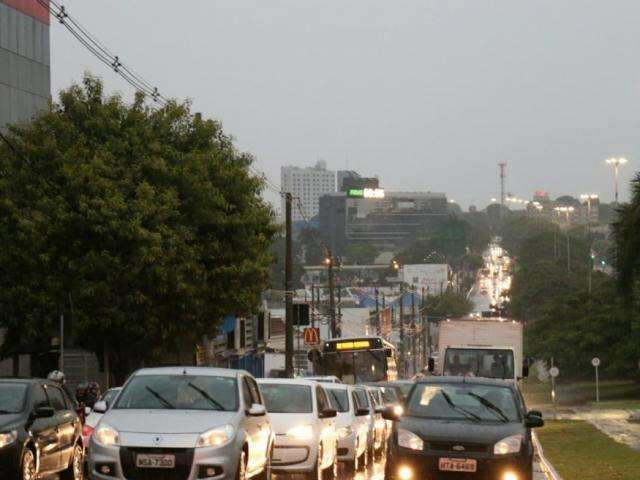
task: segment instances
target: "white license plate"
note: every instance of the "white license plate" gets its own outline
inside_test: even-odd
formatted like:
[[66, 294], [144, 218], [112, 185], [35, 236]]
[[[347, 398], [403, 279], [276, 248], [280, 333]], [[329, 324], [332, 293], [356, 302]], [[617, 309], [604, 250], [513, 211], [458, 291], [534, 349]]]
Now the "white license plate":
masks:
[[175, 455], [157, 454], [138, 454], [136, 457], [136, 466], [139, 468], [163, 468], [170, 469], [175, 468]]
[[462, 472], [475, 473], [477, 470], [477, 461], [474, 459], [467, 459], [445, 458], [439, 458], [439, 471], [445, 471]]

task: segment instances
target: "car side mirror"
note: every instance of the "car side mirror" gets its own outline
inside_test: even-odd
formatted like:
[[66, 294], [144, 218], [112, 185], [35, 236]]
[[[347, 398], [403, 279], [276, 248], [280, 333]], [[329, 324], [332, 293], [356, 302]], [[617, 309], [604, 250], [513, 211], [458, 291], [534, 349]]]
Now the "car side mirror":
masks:
[[523, 378], [525, 378], [529, 376], [529, 362], [525, 360], [523, 363], [522, 374]]
[[532, 414], [532, 412], [529, 412], [525, 418], [525, 426], [528, 428], [536, 428], [543, 427], [544, 425], [544, 420], [539, 416]]
[[108, 410], [108, 406], [106, 402], [104, 401], [99, 401], [94, 404], [93, 411], [97, 413], [103, 414]]
[[537, 410], [530, 410], [527, 414], [527, 416], [534, 416], [538, 417], [543, 418], [543, 413]]
[[428, 371], [431, 373], [433, 373], [435, 369], [435, 361], [433, 357], [430, 357], [428, 360]]
[[92, 411], [93, 410], [89, 407], [84, 407], [84, 412], [86, 416], [90, 415], [90, 414]]
[[370, 413], [368, 408], [358, 408], [356, 411], [356, 416], [365, 416], [370, 414], [368, 413]]
[[395, 406], [390, 406], [383, 409], [382, 414], [382, 418], [386, 420], [395, 421], [397, 421], [402, 414], [402, 408], [397, 405]]
[[55, 410], [51, 407], [47, 406], [43, 406], [35, 409], [34, 413], [34, 417], [37, 418], [49, 418], [54, 416], [55, 412]]
[[263, 416], [267, 414], [266, 409], [264, 405], [258, 404], [252, 404], [251, 408], [247, 412], [249, 416]]
[[319, 418], [333, 418], [337, 416], [337, 411], [334, 409], [329, 408], [322, 410], [319, 414]]
[[385, 349], [385, 354], [387, 358], [388, 356], [388, 358], [393, 356], [393, 350], [391, 349]]

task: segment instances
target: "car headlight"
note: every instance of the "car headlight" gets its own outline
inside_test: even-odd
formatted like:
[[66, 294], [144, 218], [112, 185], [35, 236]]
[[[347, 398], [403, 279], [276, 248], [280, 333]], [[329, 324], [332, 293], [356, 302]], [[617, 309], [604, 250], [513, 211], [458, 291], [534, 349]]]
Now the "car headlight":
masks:
[[94, 431], [93, 436], [98, 443], [104, 446], [115, 446], [119, 445], [119, 436], [118, 432], [107, 424], [102, 424]]
[[507, 437], [501, 440], [494, 445], [494, 455], [502, 455], [516, 453], [520, 453], [521, 446], [523, 439], [523, 435], [512, 435], [514, 436]]
[[201, 434], [198, 439], [196, 444], [196, 448], [209, 447], [218, 447], [226, 444], [231, 441], [236, 430], [230, 425], [224, 425], [224, 426], [211, 429]]
[[311, 440], [313, 437], [313, 427], [310, 425], [301, 425], [292, 428], [287, 431], [287, 435], [295, 438], [298, 440]]
[[18, 435], [16, 430], [12, 430], [14, 431], [0, 433], [0, 448], [3, 448], [15, 443], [16, 440]]
[[352, 430], [351, 427], [347, 426], [348, 427], [342, 427], [337, 429], [336, 432], [337, 437], [342, 439], [347, 437], [352, 434]]
[[414, 433], [404, 429], [398, 429], [398, 445], [401, 447], [410, 449], [415, 450], [423, 450], [424, 446], [423, 440]]

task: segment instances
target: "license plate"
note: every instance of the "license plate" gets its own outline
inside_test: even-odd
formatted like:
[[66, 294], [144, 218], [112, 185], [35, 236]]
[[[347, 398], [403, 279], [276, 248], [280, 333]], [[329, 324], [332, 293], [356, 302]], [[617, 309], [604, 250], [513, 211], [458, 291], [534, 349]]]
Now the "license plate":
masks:
[[138, 454], [136, 457], [136, 466], [139, 468], [163, 468], [168, 469], [175, 468], [175, 455], [155, 454]]
[[474, 459], [467, 459], [445, 458], [439, 458], [439, 470], [442, 471], [462, 472], [475, 473], [477, 470], [477, 461]]

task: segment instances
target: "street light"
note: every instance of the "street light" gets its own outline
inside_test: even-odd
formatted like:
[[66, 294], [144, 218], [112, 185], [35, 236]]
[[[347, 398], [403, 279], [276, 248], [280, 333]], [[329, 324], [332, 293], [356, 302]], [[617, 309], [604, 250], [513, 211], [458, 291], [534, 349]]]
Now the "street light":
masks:
[[591, 220], [591, 207], [592, 201], [594, 201], [598, 199], [599, 198], [597, 194], [581, 194], [580, 197], [581, 200], [587, 203], [587, 225], [589, 225]]
[[567, 226], [570, 222], [570, 214], [575, 211], [574, 207], [570, 206], [562, 206], [560, 207], [555, 207], [555, 212], [556, 210], [559, 214], [561, 213], [565, 213]]
[[619, 195], [618, 191], [619, 175], [619, 168], [627, 163], [627, 159], [621, 157], [619, 158], [610, 158], [606, 160], [606, 163], [613, 166], [614, 170], [615, 190], [615, 203], [618, 204], [618, 199]]

